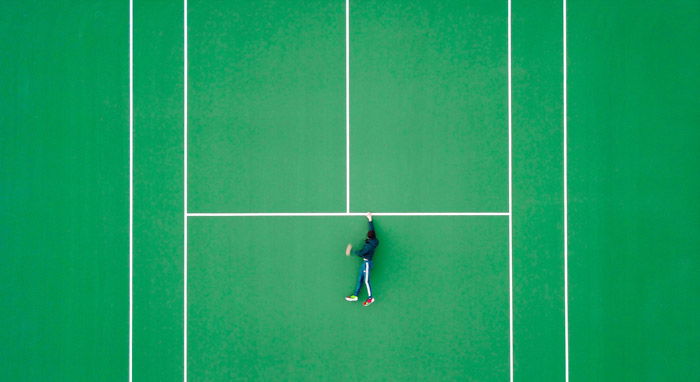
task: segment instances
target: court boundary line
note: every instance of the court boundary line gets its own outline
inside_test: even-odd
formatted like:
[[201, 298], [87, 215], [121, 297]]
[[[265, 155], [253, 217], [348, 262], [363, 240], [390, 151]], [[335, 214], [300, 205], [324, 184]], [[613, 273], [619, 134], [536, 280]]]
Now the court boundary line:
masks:
[[133, 206], [134, 186], [133, 177], [134, 173], [133, 168], [134, 136], [133, 97], [133, 0], [129, 0], [129, 315], [128, 319], [129, 323], [128, 354], [128, 378], [129, 382], [133, 381]]
[[565, 381], [569, 382], [569, 312], [568, 289], [568, 152], [568, 106], [567, 83], [568, 79], [567, 72], [567, 0], [563, 0], [563, 28], [562, 32], [563, 38], [563, 115], [563, 169], [564, 219], [563, 225], [564, 237], [564, 301], [565, 347]]
[[508, 124], [508, 212], [508, 257], [509, 289], [509, 366], [510, 382], [514, 382], [514, 312], [513, 289], [513, 220], [512, 218], [513, 208], [512, 165], [512, 9], [511, 0], [508, 0], [507, 7], [507, 72]]
[[188, 175], [188, 16], [188, 5], [187, 0], [184, 0], [183, 35], [183, 41], [184, 45], [183, 50], [183, 78], [184, 114], [184, 137], [183, 144], [184, 158], [183, 181], [184, 185], [183, 190], [183, 213], [184, 235], [184, 250], [183, 291], [184, 295], [183, 302], [183, 342], [184, 340], [183, 349], [183, 381], [187, 382], [188, 378], [188, 274]]

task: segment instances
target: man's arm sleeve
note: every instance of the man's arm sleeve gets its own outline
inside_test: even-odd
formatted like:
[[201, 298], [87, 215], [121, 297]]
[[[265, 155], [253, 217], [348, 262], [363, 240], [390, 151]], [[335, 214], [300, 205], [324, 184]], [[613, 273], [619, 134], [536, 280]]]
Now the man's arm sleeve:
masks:
[[368, 230], [370, 231], [374, 231], [374, 226], [372, 221], [369, 221], [368, 224]]
[[369, 251], [371, 247], [367, 244], [365, 244], [360, 250], [356, 250], [354, 253], [358, 256], [361, 256], [369, 252]]

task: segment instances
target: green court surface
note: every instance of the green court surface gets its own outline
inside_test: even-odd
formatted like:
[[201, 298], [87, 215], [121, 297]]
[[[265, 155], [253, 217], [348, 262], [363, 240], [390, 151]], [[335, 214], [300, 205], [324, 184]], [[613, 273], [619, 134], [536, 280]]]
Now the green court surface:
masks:
[[[38, 2], [9, 0], [0, 3], [0, 254], [0, 381], [700, 381], [698, 307], [700, 259], [700, 181], [700, 79], [693, 70], [700, 57], [700, 3], [693, 1], [619, 3], [543, 1], [485, 1], [351, 0], [308, 0]], [[360, 260], [342, 255], [347, 242], [360, 247], [366, 228], [365, 211], [374, 211], [379, 243], [372, 270], [373, 306], [343, 300], [355, 284]]]
[[[376, 302], [368, 308], [341, 298], [353, 292], [359, 260], [341, 255], [337, 243], [347, 241], [348, 237], [362, 238], [366, 227], [359, 221], [345, 217], [288, 217], [268, 218], [228, 217], [224, 218], [191, 218], [189, 228], [189, 373], [193, 380], [358, 380], [369, 374], [373, 380], [451, 380], [467, 378], [487, 380], [506, 380], [508, 376], [508, 310], [507, 217], [485, 218], [441, 217], [388, 217], [377, 221], [377, 234], [386, 250], [377, 250], [375, 265], [371, 271]], [[359, 297], [365, 299], [364, 288]]]

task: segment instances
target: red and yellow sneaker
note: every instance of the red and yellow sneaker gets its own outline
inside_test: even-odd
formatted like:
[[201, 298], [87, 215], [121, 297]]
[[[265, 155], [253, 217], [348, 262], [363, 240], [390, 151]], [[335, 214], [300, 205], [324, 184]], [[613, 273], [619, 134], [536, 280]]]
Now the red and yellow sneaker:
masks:
[[363, 301], [363, 306], [367, 306], [373, 303], [376, 300], [372, 297], [368, 298], [364, 303]]

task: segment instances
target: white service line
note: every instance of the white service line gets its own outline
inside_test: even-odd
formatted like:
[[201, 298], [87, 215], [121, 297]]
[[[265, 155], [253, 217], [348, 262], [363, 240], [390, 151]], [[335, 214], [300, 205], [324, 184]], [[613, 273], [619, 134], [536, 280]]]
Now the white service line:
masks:
[[569, 382], [569, 313], [568, 290], [568, 157], [567, 153], [568, 143], [568, 125], [567, 120], [568, 116], [567, 99], [567, 1], [563, 0], [563, 96], [563, 171], [564, 219], [563, 225], [564, 235], [564, 308], [565, 330], [565, 381]]
[[183, 112], [184, 120], [184, 139], [183, 143], [184, 161], [183, 187], [184, 229], [184, 239], [183, 243], [184, 249], [183, 254], [184, 260], [183, 269], [183, 342], [183, 381], [187, 382], [188, 376], [188, 278], [188, 176], [188, 17], [188, 5], [187, 0], [184, 0], [183, 31], [184, 54], [183, 75], [183, 89], [184, 108]]
[[[309, 213], [302, 212], [298, 213], [188, 213], [187, 216], [192, 217], [275, 217], [314, 216], [318, 217], [329, 216], [365, 216], [366, 212], [329, 212]], [[377, 212], [373, 212], [371, 216], [509, 216], [508, 212]]]

